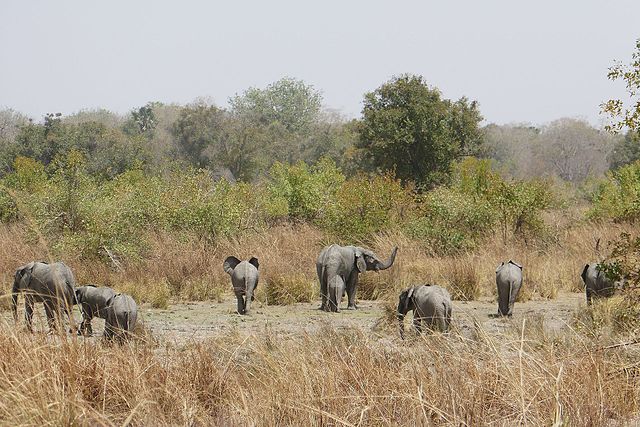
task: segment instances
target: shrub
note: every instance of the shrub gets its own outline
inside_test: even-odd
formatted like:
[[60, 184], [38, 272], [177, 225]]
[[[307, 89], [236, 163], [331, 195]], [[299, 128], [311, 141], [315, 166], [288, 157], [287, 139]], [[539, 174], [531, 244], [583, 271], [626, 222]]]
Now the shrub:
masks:
[[607, 173], [607, 177], [600, 183], [593, 198], [593, 206], [587, 215], [591, 218], [611, 218], [618, 221], [636, 221], [640, 216], [640, 160]]
[[336, 193], [335, 204], [327, 206], [331, 209], [323, 223], [324, 228], [330, 233], [343, 241], [350, 241], [367, 238], [376, 232], [385, 231], [393, 228], [412, 212], [413, 198], [411, 190], [403, 187], [400, 182], [389, 174], [370, 177], [359, 175], [344, 182]]

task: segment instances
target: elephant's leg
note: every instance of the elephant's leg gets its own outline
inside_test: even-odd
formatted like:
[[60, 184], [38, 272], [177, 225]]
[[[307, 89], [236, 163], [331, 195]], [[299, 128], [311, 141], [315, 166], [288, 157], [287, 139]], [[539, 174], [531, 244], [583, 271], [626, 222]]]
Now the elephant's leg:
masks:
[[591, 305], [593, 297], [593, 293], [591, 289], [590, 288], [586, 288], [586, 293], [587, 305]]
[[348, 305], [347, 309], [352, 310], [357, 308], [355, 301], [358, 281], [358, 273], [353, 271], [347, 280], [346, 287], [346, 291], [348, 299]]
[[49, 301], [45, 301], [44, 306], [48, 324], [50, 333], [57, 331], [58, 313], [56, 312], [56, 308], [53, 302]]
[[34, 307], [34, 303], [33, 296], [29, 295], [30, 294], [25, 294], [25, 318], [27, 330], [31, 332], [33, 331], [32, 324], [33, 311]]
[[414, 312], [413, 324], [415, 329], [418, 334], [421, 334], [423, 331], [423, 319], [418, 315]]
[[82, 317], [82, 322], [80, 326], [80, 328], [78, 332], [80, 335], [88, 336], [92, 336], [93, 335], [92, 328], [92, 317], [93, 319], [92, 313], [84, 311], [83, 310]]
[[317, 272], [318, 278], [320, 285], [320, 292], [322, 300], [321, 306], [318, 308], [321, 310], [327, 311], [327, 285], [326, 281], [323, 280], [323, 267], [317, 264]]
[[237, 313], [240, 314], [245, 314], [245, 304], [243, 296], [240, 294], [236, 294], [237, 302]]

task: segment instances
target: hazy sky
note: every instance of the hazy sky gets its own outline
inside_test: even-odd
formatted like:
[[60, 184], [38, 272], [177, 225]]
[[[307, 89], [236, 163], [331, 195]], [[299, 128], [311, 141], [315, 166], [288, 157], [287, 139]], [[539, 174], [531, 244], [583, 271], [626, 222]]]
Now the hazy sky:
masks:
[[623, 94], [623, 87], [607, 80], [606, 73], [615, 58], [629, 63], [635, 40], [640, 37], [640, 0], [610, 2], [585, 0], [563, 1], [438, 1], [224, 1], [56, 1], [0, 0], [0, 107], [10, 107], [39, 119], [46, 112], [72, 113], [82, 109], [101, 107], [123, 113], [152, 101], [187, 103], [198, 97], [209, 97], [218, 105], [225, 106], [229, 97], [251, 86], [264, 87], [284, 76], [300, 78], [323, 92], [325, 105], [352, 117], [360, 116], [362, 96], [393, 76], [403, 73], [422, 74], [428, 83], [439, 88], [448, 99], [463, 96], [477, 100], [487, 123], [527, 122], [542, 123], [565, 116], [584, 118], [597, 125], [601, 123], [599, 104], [609, 97]]

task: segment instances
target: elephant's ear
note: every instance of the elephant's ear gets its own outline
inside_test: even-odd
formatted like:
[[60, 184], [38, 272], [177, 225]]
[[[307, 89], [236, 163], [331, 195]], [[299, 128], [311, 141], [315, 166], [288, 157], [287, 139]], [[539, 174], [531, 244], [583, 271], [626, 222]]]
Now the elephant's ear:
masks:
[[365, 272], [367, 267], [363, 252], [360, 250], [356, 249], [355, 254], [354, 252], [355, 258], [355, 263], [357, 270], [361, 273]]
[[504, 264], [504, 262], [502, 262], [497, 266], [496, 271], [497, 274], [503, 266]]
[[406, 315], [409, 309], [410, 304], [413, 293], [414, 293], [415, 287], [411, 287], [403, 292], [400, 297], [401, 303], [401, 312]]
[[259, 263], [257, 258], [256, 257], [252, 257], [249, 261], [250, 265], [251, 263], [257, 270], [259, 267]]
[[509, 263], [514, 265], [520, 269], [522, 270], [523, 269], [522, 265], [519, 264], [512, 260], [509, 260]]
[[581, 274], [582, 281], [586, 283], [586, 278], [587, 272], [589, 268], [589, 264], [586, 264]]
[[240, 260], [233, 256], [229, 256], [224, 262], [223, 264], [223, 268], [225, 272], [231, 275], [236, 266], [240, 263]]
[[22, 267], [21, 272], [21, 276], [25, 278], [25, 282], [28, 284], [31, 280], [31, 276], [35, 265], [35, 262], [31, 262]]

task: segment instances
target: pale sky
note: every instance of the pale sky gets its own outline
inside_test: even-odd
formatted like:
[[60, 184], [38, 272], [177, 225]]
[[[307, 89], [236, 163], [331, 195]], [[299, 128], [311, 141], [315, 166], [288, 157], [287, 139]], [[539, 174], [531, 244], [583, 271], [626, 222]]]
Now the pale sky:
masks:
[[438, 87], [446, 98], [456, 99], [463, 95], [478, 101], [486, 123], [530, 122], [540, 124], [562, 117], [578, 117], [600, 126], [599, 104], [610, 97], [624, 94], [623, 86], [606, 80], [606, 72], [615, 59], [629, 63], [636, 39], [640, 37], [640, 0], [624, 0], [613, 2], [584, 0], [560, 1], [395, 1], [223, 1], [54, 1], [0, 0], [0, 108], [12, 108], [39, 120], [47, 112], [67, 113], [101, 107], [123, 114], [150, 101], [185, 104], [199, 97], [211, 98], [217, 105], [226, 106], [228, 98], [252, 86], [262, 88], [284, 76], [301, 79], [322, 91], [325, 105], [350, 117], [359, 117], [364, 93], [373, 90], [392, 77], [403, 73], [421, 74], [430, 85]]

